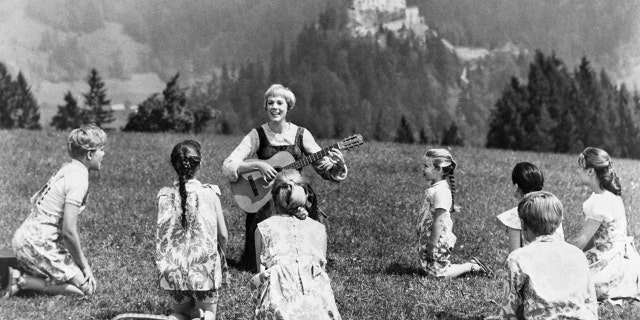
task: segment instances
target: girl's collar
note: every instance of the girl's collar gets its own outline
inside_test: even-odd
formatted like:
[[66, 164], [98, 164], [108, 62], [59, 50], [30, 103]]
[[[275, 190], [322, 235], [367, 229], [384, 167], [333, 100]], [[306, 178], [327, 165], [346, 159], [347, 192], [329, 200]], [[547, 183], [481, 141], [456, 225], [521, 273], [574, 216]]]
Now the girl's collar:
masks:
[[443, 179], [437, 182], [433, 183], [432, 183], [430, 187], [434, 187], [442, 184], [447, 184], [447, 183], [446, 179]]
[[[195, 190], [201, 187], [202, 187], [202, 183], [196, 179], [190, 179], [185, 183], [185, 187], [188, 192]], [[174, 181], [174, 185], [175, 187], [179, 187], [179, 181]]]

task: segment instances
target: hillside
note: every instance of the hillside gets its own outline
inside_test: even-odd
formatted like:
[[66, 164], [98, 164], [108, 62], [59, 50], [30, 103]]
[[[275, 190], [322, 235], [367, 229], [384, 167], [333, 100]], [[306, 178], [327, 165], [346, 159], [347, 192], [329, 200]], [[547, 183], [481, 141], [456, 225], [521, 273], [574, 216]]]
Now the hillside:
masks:
[[428, 23], [433, 26], [454, 45], [492, 48], [501, 46], [510, 41], [528, 49], [539, 49], [549, 53], [553, 51], [570, 66], [576, 66], [584, 54], [599, 67], [603, 67], [614, 74], [616, 79], [640, 86], [640, 57], [636, 54], [640, 48], [640, 2], [635, 0], [624, 0], [615, 2], [592, 0], [553, 0], [531, 1], [495, 0], [408, 0], [407, 2], [418, 7]]
[[[152, 93], [160, 91], [171, 75], [180, 72], [184, 82], [205, 81], [218, 71], [222, 63], [239, 64], [256, 60], [266, 64], [269, 60], [273, 42], [282, 40], [290, 44], [299, 33], [303, 25], [315, 21], [328, 4], [339, 0], [287, 0], [257, 1], [253, 0], [183, 1], [157, 0], [153, 1], [59, 0], [3, 0], [0, 4], [0, 60], [8, 65], [12, 73], [22, 70], [41, 104], [44, 122], [55, 112], [55, 105], [62, 103], [64, 91], [69, 90], [78, 94], [87, 89], [84, 80], [91, 67], [97, 67], [106, 80], [109, 98], [116, 102], [140, 103]], [[527, 3], [504, 0], [409, 0], [406, 4], [418, 7], [427, 24], [455, 46], [492, 50], [510, 42], [530, 50], [541, 48], [547, 52], [554, 50], [569, 66], [573, 66], [585, 54], [598, 67], [605, 67], [618, 80], [640, 84], [640, 56], [633, 53], [640, 51], [640, 27], [637, 1], [625, 0], [610, 4], [606, 2], [569, 0]]]

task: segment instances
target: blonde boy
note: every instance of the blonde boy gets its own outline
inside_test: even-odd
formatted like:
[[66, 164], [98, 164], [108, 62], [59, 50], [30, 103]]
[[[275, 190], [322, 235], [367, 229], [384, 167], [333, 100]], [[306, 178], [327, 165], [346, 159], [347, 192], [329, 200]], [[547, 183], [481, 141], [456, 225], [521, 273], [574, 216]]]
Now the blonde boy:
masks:
[[14, 234], [12, 245], [20, 270], [12, 271], [11, 287], [7, 291], [9, 297], [23, 288], [54, 295], [92, 295], [96, 289], [96, 280], [81, 245], [79, 234], [77, 228], [77, 222], [85, 206], [89, 183], [89, 171], [99, 171], [105, 154], [104, 148], [107, 138], [105, 132], [95, 125], [87, 125], [71, 131], [67, 143], [67, 151], [72, 160], [63, 165], [31, 199], [32, 206], [30, 214]]
[[561, 222], [563, 210], [562, 203], [552, 193], [545, 191], [537, 191], [525, 195], [518, 205], [518, 213], [522, 223], [522, 234], [529, 244], [512, 252], [507, 259], [509, 277], [505, 290], [500, 316], [504, 319], [553, 319], [560, 318], [583, 319], [597, 319], [597, 300], [587, 261], [584, 255], [579, 249], [552, 235]]

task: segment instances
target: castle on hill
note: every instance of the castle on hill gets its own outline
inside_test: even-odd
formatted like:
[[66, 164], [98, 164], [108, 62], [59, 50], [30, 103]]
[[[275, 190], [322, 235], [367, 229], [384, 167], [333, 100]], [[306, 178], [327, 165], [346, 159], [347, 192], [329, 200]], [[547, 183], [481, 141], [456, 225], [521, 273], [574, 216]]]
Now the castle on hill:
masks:
[[419, 9], [415, 6], [407, 7], [406, 0], [353, 0], [352, 4], [348, 11], [349, 21], [349, 28], [355, 36], [360, 36], [375, 35], [381, 27], [400, 35], [402, 35], [409, 31], [413, 31], [418, 37], [423, 38], [425, 33], [429, 28], [424, 22], [424, 17], [420, 16]]

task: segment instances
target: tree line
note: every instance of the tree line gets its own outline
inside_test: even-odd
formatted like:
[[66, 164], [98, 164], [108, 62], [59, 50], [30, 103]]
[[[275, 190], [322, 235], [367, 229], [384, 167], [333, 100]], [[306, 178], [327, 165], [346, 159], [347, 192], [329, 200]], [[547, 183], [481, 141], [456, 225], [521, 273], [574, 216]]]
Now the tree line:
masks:
[[9, 73], [4, 63], [0, 62], [0, 128], [7, 129], [17, 128], [34, 129], [42, 128], [39, 122], [40, 118], [39, 107], [30, 87], [21, 71], [16, 79]]
[[547, 55], [537, 50], [534, 61], [530, 65], [527, 83], [521, 83], [515, 76], [506, 87], [496, 104], [491, 118], [486, 147], [490, 147], [523, 150], [578, 153], [588, 146], [603, 148], [615, 156], [622, 157], [640, 158], [640, 94], [636, 89], [631, 93], [624, 83], [618, 86], [609, 77], [604, 69], [597, 73], [587, 58], [583, 57], [580, 63], [573, 71], [569, 71], [563, 62], [553, 54]]

